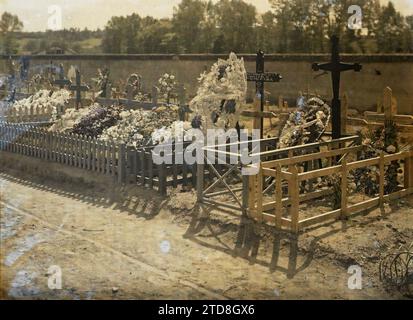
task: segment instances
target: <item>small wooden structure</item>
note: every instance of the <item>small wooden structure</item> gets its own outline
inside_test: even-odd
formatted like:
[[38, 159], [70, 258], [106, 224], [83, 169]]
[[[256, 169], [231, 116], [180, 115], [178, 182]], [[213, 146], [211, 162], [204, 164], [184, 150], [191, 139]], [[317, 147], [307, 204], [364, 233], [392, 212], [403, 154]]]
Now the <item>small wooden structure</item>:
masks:
[[[221, 172], [211, 164], [207, 164], [217, 179], [209, 184], [202, 178], [206, 171], [204, 164], [198, 164], [198, 180], [197, 193], [199, 202], [242, 212], [242, 214], [259, 222], [272, 223], [275, 227], [296, 233], [309, 226], [352, 215], [382, 205], [386, 201], [403, 197], [413, 192], [413, 151], [407, 151], [365, 160], [357, 160], [357, 155], [364, 147], [357, 144], [358, 136], [349, 136], [344, 138], [281, 149], [263, 151], [257, 154], [261, 160], [258, 166], [258, 173], [250, 176], [242, 176], [242, 183], [237, 186], [231, 186], [224, 180], [232, 173], [236, 172], [240, 173], [241, 163], [226, 166], [226, 172]], [[312, 188], [312, 183], [315, 179], [336, 174], [341, 178], [340, 188], [341, 196], [341, 207], [322, 214], [300, 219], [300, 203], [324, 197], [336, 191], [330, 188], [319, 190]], [[375, 197], [359, 203], [353, 204], [348, 204], [348, 173], [353, 170], [370, 166], [378, 166], [379, 178], [379, 194]], [[389, 194], [384, 193], [385, 165], [394, 161], [400, 161], [404, 163], [404, 184], [399, 191]], [[204, 148], [205, 153], [214, 151], [229, 156], [240, 156], [226, 151], [219, 151], [216, 145]], [[309, 190], [303, 191], [300, 187], [303, 182], [308, 182]], [[229, 195], [232, 201], [227, 199], [223, 201], [215, 198], [223, 195]], [[224, 190], [211, 191], [220, 184], [224, 186]], [[305, 172], [300, 172], [298, 166], [306, 168]], [[266, 144], [270, 139], [260, 141]], [[254, 151], [250, 150], [252, 157]], [[278, 140], [273, 138], [273, 143]], [[264, 199], [270, 199], [267, 203]]]
[[353, 133], [357, 130], [363, 128], [377, 128], [385, 126], [390, 122], [394, 122], [396, 125], [398, 134], [399, 134], [402, 140], [413, 142], [413, 115], [402, 115], [398, 114], [398, 107], [396, 98], [393, 95], [392, 89], [390, 87], [386, 87], [383, 91], [382, 99], [378, 99], [377, 104], [377, 109], [375, 112], [369, 111], [364, 112], [364, 118], [348, 117], [348, 105], [347, 98], [345, 95], [343, 106], [343, 111], [344, 113], [343, 118], [345, 121], [347, 132]]

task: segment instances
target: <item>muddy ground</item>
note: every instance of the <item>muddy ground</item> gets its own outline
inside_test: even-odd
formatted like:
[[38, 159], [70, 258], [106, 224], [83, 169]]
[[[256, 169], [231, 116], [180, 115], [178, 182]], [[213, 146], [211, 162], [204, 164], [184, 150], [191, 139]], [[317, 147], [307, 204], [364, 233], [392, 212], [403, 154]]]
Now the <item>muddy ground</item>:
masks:
[[[123, 199], [115, 198], [115, 192], [106, 186], [94, 189], [20, 174], [9, 170], [0, 173], [1, 238], [0, 259], [0, 297], [11, 299], [404, 299], [408, 297], [394, 288], [386, 288], [380, 280], [378, 271], [380, 258], [390, 252], [413, 241], [413, 197], [398, 200], [387, 206], [385, 212], [378, 210], [358, 216], [349, 221], [339, 221], [308, 230], [297, 238], [288, 234], [276, 233], [273, 229], [243, 221], [239, 216], [223, 213], [210, 207], [194, 205], [194, 193], [177, 191], [170, 198], [164, 199], [157, 196], [155, 192], [141, 189], [123, 190]], [[362, 289], [349, 289], [349, 266], [360, 265], [362, 273]], [[48, 285], [52, 275], [51, 266], [58, 266], [62, 272], [62, 289], [50, 289]]]

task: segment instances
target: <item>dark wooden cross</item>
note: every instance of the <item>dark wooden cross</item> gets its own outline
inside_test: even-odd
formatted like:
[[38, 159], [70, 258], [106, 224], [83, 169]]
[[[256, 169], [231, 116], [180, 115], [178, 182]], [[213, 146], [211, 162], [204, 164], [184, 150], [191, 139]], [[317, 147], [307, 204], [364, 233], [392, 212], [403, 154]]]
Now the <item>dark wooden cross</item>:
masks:
[[56, 79], [53, 83], [54, 85], [58, 85], [62, 90], [65, 86], [70, 86], [72, 84], [70, 80], [64, 78], [64, 72], [63, 65], [60, 65], [59, 68], [60, 68], [59, 73], [59, 79]]
[[340, 62], [339, 49], [339, 40], [337, 36], [333, 35], [331, 39], [332, 46], [331, 61], [328, 63], [321, 64], [315, 63], [311, 66], [314, 71], [324, 70], [325, 71], [331, 72], [332, 85], [333, 89], [332, 110], [332, 139], [339, 139], [342, 133], [341, 130], [341, 102], [339, 97], [340, 85], [340, 78], [341, 72], [352, 70], [358, 72], [362, 69], [361, 65], [357, 63], [353, 64], [348, 64]]
[[89, 90], [89, 87], [86, 85], [82, 85], [81, 82], [81, 77], [79, 69], [76, 68], [76, 83], [75, 85], [71, 84], [69, 88], [72, 91], [76, 92], [75, 104], [75, 108], [78, 109], [80, 104], [81, 104], [81, 92], [84, 92]]
[[[258, 50], [256, 58], [256, 73], [247, 72], [247, 81], [252, 82], [256, 82], [256, 93], [260, 98], [260, 111], [263, 112], [264, 110], [265, 99], [264, 94], [264, 82], [279, 82], [282, 78], [281, 74], [276, 73], [264, 72], [264, 51]], [[260, 133], [260, 137], [263, 138], [264, 120], [263, 116], [261, 118]]]

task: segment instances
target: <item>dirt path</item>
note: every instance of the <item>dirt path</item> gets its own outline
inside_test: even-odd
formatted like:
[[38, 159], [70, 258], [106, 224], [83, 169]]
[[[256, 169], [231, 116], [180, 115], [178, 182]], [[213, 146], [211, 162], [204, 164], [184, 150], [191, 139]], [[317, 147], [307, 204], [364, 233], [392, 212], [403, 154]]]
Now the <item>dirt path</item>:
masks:
[[[239, 218], [214, 215], [209, 219], [201, 217], [188, 205], [188, 210], [178, 213], [170, 211], [171, 201], [158, 198], [152, 193], [141, 190], [127, 201], [117, 202], [100, 190], [92, 190], [40, 180], [20, 178], [4, 173], [0, 175], [1, 234], [0, 263], [1, 296], [9, 298], [116, 299], [229, 299], [233, 298], [252, 299], [331, 298], [335, 299], [374, 298], [399, 298], [398, 292], [386, 292], [377, 278], [378, 255], [386, 249], [413, 240], [412, 208], [413, 198], [404, 200], [400, 208], [392, 208], [393, 213], [385, 219], [374, 213], [351, 222], [354, 226], [346, 229], [341, 222], [310, 231], [297, 240], [288, 236], [268, 234], [268, 229], [261, 229], [251, 234], [244, 225], [240, 227]], [[348, 267], [355, 264], [360, 265], [363, 271], [363, 290], [348, 289]], [[54, 264], [62, 269], [62, 290], [48, 289], [48, 270]], [[184, 202], [186, 193], [177, 195]], [[209, 214], [209, 208], [203, 208]]]

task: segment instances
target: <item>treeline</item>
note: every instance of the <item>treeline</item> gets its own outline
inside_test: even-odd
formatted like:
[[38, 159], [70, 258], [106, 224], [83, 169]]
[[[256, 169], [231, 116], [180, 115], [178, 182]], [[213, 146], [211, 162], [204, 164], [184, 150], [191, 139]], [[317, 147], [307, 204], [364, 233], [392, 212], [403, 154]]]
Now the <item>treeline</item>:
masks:
[[[378, 0], [270, 0], [273, 10], [259, 15], [255, 7], [240, 0], [221, 0], [215, 3], [202, 0], [183, 0], [174, 10], [173, 19], [155, 19], [151, 17], [140, 17], [137, 13], [124, 17], [113, 17], [105, 27], [102, 45], [104, 52], [111, 53], [225, 53], [232, 51], [243, 53], [255, 52], [259, 47], [266, 52], [286, 53], [290, 52], [305, 53], [323, 53], [329, 50], [328, 38], [332, 34], [338, 34], [341, 38], [342, 50], [351, 53], [374, 53], [413, 52], [413, 16], [403, 17], [390, 1], [387, 6], [381, 6]], [[347, 13], [350, 5], [359, 5], [362, 10], [362, 30], [353, 30], [348, 27], [348, 21], [352, 14]]]
[[53, 48], [59, 48], [65, 52], [70, 51], [74, 53], [81, 53], [85, 51], [81, 41], [87, 42], [92, 38], [97, 39], [95, 38], [102, 39], [104, 34], [102, 30], [94, 30], [70, 28], [62, 30], [54, 31], [48, 30], [44, 32], [21, 32], [16, 35], [16, 39], [25, 39], [21, 49], [26, 52], [36, 53], [41, 52], [47, 52]]
[[[183, 0], [175, 8], [171, 19], [156, 19], [150, 16], [142, 17], [136, 13], [126, 16], [115, 16], [110, 19], [104, 29], [95, 31], [74, 29], [41, 33], [22, 33], [20, 23], [8, 15], [5, 22], [0, 22], [0, 35], [5, 39], [2, 52], [14, 52], [18, 51], [39, 52], [55, 47], [80, 53], [85, 52], [123, 53], [127, 54], [142, 53], [227, 53], [231, 51], [239, 53], [255, 53], [259, 48], [268, 53], [324, 53], [329, 51], [329, 37], [333, 34], [338, 34], [341, 39], [341, 50], [350, 53], [400, 53], [413, 52], [413, 15], [405, 17], [395, 9], [393, 2], [381, 7], [379, 0], [269, 0], [273, 10], [258, 15], [256, 7], [241, 0], [220, 0], [215, 2], [204, 0]], [[359, 5], [362, 10], [362, 29], [353, 30], [348, 27], [348, 21], [352, 14], [347, 11], [351, 5]], [[14, 42], [7, 30], [12, 30], [17, 38], [25, 38], [20, 48], [13, 47]], [[13, 24], [10, 28], [1, 27], [6, 24]]]

